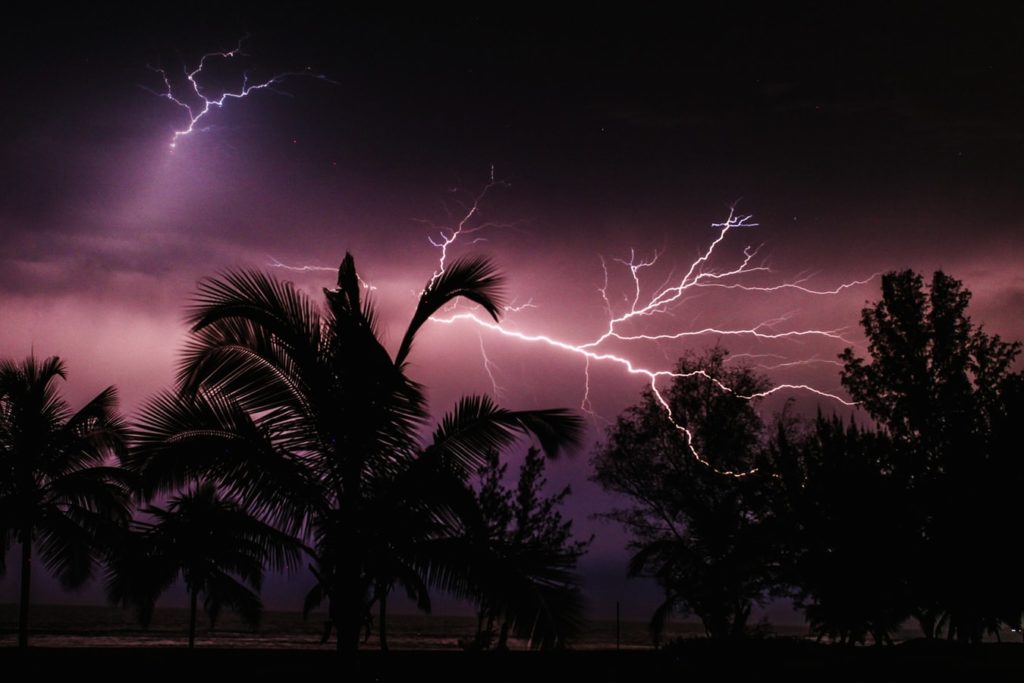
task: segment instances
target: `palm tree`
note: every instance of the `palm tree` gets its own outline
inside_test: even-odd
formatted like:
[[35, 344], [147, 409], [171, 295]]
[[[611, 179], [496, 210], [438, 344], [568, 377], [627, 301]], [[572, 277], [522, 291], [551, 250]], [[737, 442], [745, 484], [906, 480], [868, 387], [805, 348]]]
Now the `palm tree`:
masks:
[[322, 311], [293, 285], [256, 272], [234, 272], [202, 283], [190, 316], [192, 334], [179, 373], [179, 391], [161, 395], [147, 406], [139, 423], [131, 464], [141, 472], [148, 493], [173, 489], [196, 477], [210, 477], [234, 498], [286, 532], [308, 539], [313, 551], [312, 570], [317, 580], [306, 606], [326, 600], [331, 623], [338, 630], [338, 649], [355, 650], [370, 608], [398, 584], [427, 607], [427, 585], [457, 587], [460, 567], [438, 561], [431, 548], [460, 527], [460, 509], [466, 504], [464, 481], [483, 463], [485, 452], [510, 445], [522, 433], [533, 433], [550, 456], [578, 440], [582, 422], [564, 410], [507, 411], [484, 397], [466, 396], [442, 420], [425, 446], [419, 438], [429, 416], [422, 387], [407, 377], [407, 360], [420, 327], [440, 308], [460, 296], [477, 303], [496, 319], [501, 306], [501, 278], [488, 259], [471, 259], [455, 262], [429, 280], [394, 358], [380, 341], [373, 301], [364, 300], [352, 256], [347, 254], [339, 269], [337, 289], [325, 290], [326, 305]]
[[254, 518], [234, 502], [221, 498], [212, 484], [202, 484], [192, 491], [172, 499], [166, 509], [154, 506], [144, 509], [153, 522], [135, 522], [133, 531], [124, 539], [121, 552], [112, 559], [107, 582], [108, 595], [112, 602], [135, 606], [141, 623], [148, 626], [156, 599], [181, 576], [189, 595], [189, 648], [194, 648], [199, 598], [203, 596], [203, 606], [213, 626], [223, 606], [234, 609], [246, 623], [257, 625], [263, 606], [258, 596], [265, 564], [277, 569], [297, 565], [301, 546], [291, 537]]
[[39, 362], [32, 355], [19, 365], [9, 360], [0, 360], [0, 574], [4, 573], [6, 552], [14, 540], [21, 544], [21, 575], [19, 621], [19, 647], [27, 647], [33, 544], [36, 544], [47, 569], [55, 574], [65, 588], [78, 587], [91, 577], [96, 561], [101, 558], [113, 527], [126, 524], [130, 516], [130, 488], [126, 472], [108, 463], [112, 457], [123, 455], [126, 427], [116, 412], [116, 391], [110, 386], [74, 413], [57, 390], [56, 379], [66, 379], [65, 365], [57, 356]]

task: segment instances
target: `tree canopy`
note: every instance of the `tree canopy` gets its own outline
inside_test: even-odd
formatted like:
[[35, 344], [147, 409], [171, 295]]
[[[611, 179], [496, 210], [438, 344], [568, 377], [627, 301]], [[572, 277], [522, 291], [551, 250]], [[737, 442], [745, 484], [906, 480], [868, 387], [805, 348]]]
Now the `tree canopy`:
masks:
[[497, 319], [501, 302], [501, 276], [488, 259], [472, 258], [451, 263], [425, 286], [401, 344], [393, 357], [379, 338], [376, 309], [360, 282], [352, 256], [347, 254], [338, 271], [337, 288], [326, 290], [323, 309], [292, 285], [256, 272], [238, 272], [202, 282], [190, 316], [192, 332], [179, 373], [177, 388], [152, 400], [137, 425], [131, 465], [140, 472], [149, 494], [179, 488], [198, 478], [213, 481], [233, 499], [281, 529], [305, 539], [312, 550], [314, 583], [305, 607], [327, 602], [330, 626], [337, 630], [339, 649], [355, 650], [373, 604], [382, 604], [391, 588], [399, 585], [425, 609], [429, 608], [428, 585], [464, 593], [468, 590], [466, 561], [438, 554], [438, 541], [460, 532], [466, 482], [490, 451], [508, 446], [523, 434], [532, 434], [550, 456], [579, 440], [581, 421], [565, 410], [508, 411], [483, 396], [465, 396], [441, 421], [426, 444], [419, 439], [429, 415], [423, 388], [406, 374], [417, 333], [436, 311], [458, 297], [469, 299]]
[[6, 553], [13, 541], [21, 544], [21, 576], [19, 626], [19, 647], [28, 646], [28, 622], [33, 550], [35, 544], [47, 568], [67, 588], [80, 586], [93, 575], [97, 563], [110, 549], [109, 542], [115, 529], [128, 523], [130, 515], [130, 479], [125, 471], [116, 466], [116, 458], [125, 453], [126, 425], [116, 410], [116, 393], [113, 387], [107, 388], [75, 412], [58, 391], [57, 380], [66, 378], [66, 365], [56, 356], [39, 361], [31, 355], [21, 363], [0, 360], [0, 575], [5, 571]]
[[263, 605], [258, 594], [266, 567], [279, 571], [299, 564], [301, 546], [296, 540], [253, 517], [235, 503], [220, 497], [211, 483], [205, 483], [186, 493], [172, 498], [166, 508], [152, 505], [142, 511], [150, 521], [135, 521], [131, 532], [121, 537], [119, 550], [111, 559], [107, 580], [107, 596], [115, 603], [134, 606], [141, 622], [148, 626], [157, 598], [179, 578], [183, 581], [190, 599], [189, 648], [195, 645], [198, 600], [201, 596], [212, 628], [224, 606], [233, 609], [249, 624], [258, 625]]
[[770, 482], [771, 505], [782, 555], [779, 587], [791, 593], [797, 607], [803, 608], [812, 633], [838, 643], [857, 644], [871, 636], [876, 644], [888, 643], [910, 615], [909, 577], [906, 570], [914, 540], [913, 526], [906, 519], [905, 489], [899, 475], [893, 471], [893, 449], [886, 435], [834, 416], [828, 418], [820, 414], [813, 422], [780, 418], [775, 435], [769, 445], [766, 465], [775, 475]]
[[553, 495], [545, 495], [545, 457], [539, 449], [530, 448], [521, 464], [515, 487], [510, 489], [503, 484], [508, 464], [501, 463], [497, 452], [491, 452], [478, 474], [479, 490], [474, 492], [480, 516], [469, 528], [469, 551], [482, 558], [473, 578], [473, 588], [478, 606], [478, 626], [475, 648], [489, 648], [495, 635], [494, 626], [499, 626], [495, 648], [506, 649], [509, 634], [526, 639], [536, 648], [563, 647], [569, 638], [578, 633], [583, 624], [583, 600], [579, 577], [575, 572], [578, 560], [586, 551], [590, 542], [573, 539], [572, 521], [564, 518], [559, 508], [572, 491], [568, 485]]
[[[727, 352], [718, 346], [699, 356], [688, 354], [679, 360], [671, 386], [660, 390], [672, 412], [672, 421], [650, 387], [644, 390], [640, 403], [627, 409], [612, 426], [594, 458], [595, 478], [605, 489], [625, 496], [629, 506], [612, 511], [606, 516], [623, 524], [632, 536], [630, 575], [654, 577], [666, 598], [653, 616], [651, 626], [656, 638], [673, 611], [697, 614], [711, 638], [734, 638], [743, 634], [753, 604], [765, 597], [773, 582], [774, 549], [760, 479], [757, 475], [738, 477], [720, 473], [727, 470], [745, 472], [754, 469], [764, 440], [764, 426], [751, 401], [741, 398], [768, 389], [768, 381], [748, 367], [727, 365]], [[708, 462], [700, 462], [691, 450], [690, 438], [694, 449]], [[725, 392], [710, 376], [734, 390]], [[690, 439], [677, 425], [689, 430]]]
[[862, 311], [862, 324], [868, 340], [869, 360], [847, 348], [842, 355], [844, 386], [895, 444], [893, 471], [905, 488], [908, 505], [903, 511], [916, 530], [908, 583], [916, 616], [927, 635], [936, 636], [944, 627], [947, 636], [974, 642], [1003, 623], [1019, 625], [1023, 594], [1016, 581], [993, 581], [993, 573], [1007, 572], [1015, 565], [1016, 505], [1024, 479], [1024, 466], [1014, 428], [1023, 416], [1021, 397], [1022, 374], [1013, 368], [1022, 346], [1017, 342], [1007, 343], [972, 322], [966, 311], [972, 296], [962, 283], [940, 271], [935, 273], [927, 289], [921, 276], [908, 270], [882, 276], [882, 298]]

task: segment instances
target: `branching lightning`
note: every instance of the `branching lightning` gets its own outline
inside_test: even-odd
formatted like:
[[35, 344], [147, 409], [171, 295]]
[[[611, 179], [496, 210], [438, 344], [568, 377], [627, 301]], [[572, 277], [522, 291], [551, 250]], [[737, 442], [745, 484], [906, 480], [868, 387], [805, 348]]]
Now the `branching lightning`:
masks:
[[172, 150], [176, 148], [179, 140], [197, 130], [208, 130], [204, 128], [198, 128], [200, 122], [214, 109], [221, 109], [228, 100], [244, 98], [257, 91], [268, 89], [286, 79], [297, 77], [313, 78], [335, 84], [336, 82], [321, 74], [314, 73], [310, 69], [280, 73], [266, 80], [251, 83], [248, 71], [242, 73], [242, 82], [236, 91], [225, 91], [215, 95], [208, 94], [201, 82], [202, 73], [210, 60], [230, 60], [244, 55], [242, 48], [244, 37], [233, 50], [207, 53], [202, 56], [194, 68], [183, 67], [185, 81], [180, 88], [185, 92], [179, 92], [164, 68], [149, 67], [162, 78], [164, 91], [149, 90], [156, 95], [167, 99], [187, 112], [189, 119], [187, 126], [174, 132], [169, 146]]
[[503, 398], [504, 392], [503, 388], [498, 383], [496, 375], [497, 370], [496, 367], [487, 354], [483, 339], [483, 335], [478, 331], [479, 344], [481, 355], [483, 359], [483, 367], [491, 383], [494, 398], [500, 401]]
[[[324, 266], [304, 264], [305, 265], [291, 265], [283, 263], [271, 256], [267, 265], [271, 267], [286, 270], [297, 272], [337, 272], [338, 268]], [[362, 277], [357, 274], [356, 276], [358, 281], [363, 288], [369, 291], [376, 291], [377, 287], [365, 281]]]
[[449, 247], [462, 237], [479, 232], [486, 229], [508, 225], [491, 222], [474, 223], [474, 219], [478, 216], [482, 202], [490, 192], [499, 187], [508, 187], [508, 183], [504, 181], [495, 179], [494, 166], [491, 170], [490, 181], [468, 206], [464, 206], [464, 215], [458, 219], [453, 227], [440, 227], [431, 223], [427, 223], [438, 235], [437, 239], [431, 236], [427, 238], [431, 245], [440, 250], [440, 254], [437, 267], [433, 273], [425, 289], [430, 289], [445, 273]]
[[[717, 236], [690, 263], [682, 277], [670, 278], [651, 291], [642, 282], [643, 272], [656, 266], [660, 253], [641, 259], [632, 251], [629, 259], [613, 259], [628, 271], [631, 284], [618, 313], [610, 293], [608, 261], [601, 257], [603, 280], [597, 290], [607, 317], [602, 332], [590, 340], [572, 341], [546, 334], [526, 331], [498, 323], [471, 310], [459, 310], [453, 303], [430, 321], [442, 325], [470, 323], [477, 327], [484, 370], [497, 397], [505, 392], [498, 382], [497, 367], [486, 351], [482, 332], [486, 331], [524, 343], [538, 344], [582, 358], [584, 379], [580, 409], [596, 418], [591, 402], [591, 369], [594, 364], [608, 364], [645, 378], [653, 396], [672, 425], [683, 435], [692, 458], [723, 476], [747, 477], [757, 470], [739, 471], [718, 468], [698, 451], [692, 431], [677, 421], [660, 385], [673, 379], [700, 377], [725, 392], [746, 400], [756, 400], [781, 392], [806, 392], [850, 407], [856, 404], [843, 397], [806, 384], [783, 383], [761, 392], [743, 395], [702, 369], [683, 374], [669, 369], [650, 367], [619, 349], [639, 344], [660, 343], [708, 335], [744, 337], [761, 341], [818, 338], [851, 344], [840, 329], [780, 329], [787, 323], [788, 315], [742, 328], [701, 327], [649, 334], [636, 330], [639, 324], [666, 317], [701, 289], [718, 289], [769, 294], [792, 290], [808, 296], [831, 296], [872, 281], [877, 275], [847, 282], [830, 289], [817, 289], [807, 286], [810, 275], [772, 285], [757, 285], [742, 281], [745, 276], [772, 273], [767, 266], [757, 261], [760, 247], [746, 247], [737, 263], [724, 269], [712, 267], [712, 262], [721, 260], [716, 253], [729, 234], [758, 226], [749, 215], [738, 215], [732, 209], [724, 222], [712, 224]], [[508, 183], [494, 179], [493, 167], [490, 182], [469, 202], [461, 205], [463, 212], [445, 228], [423, 221], [437, 237], [427, 237], [431, 245], [440, 251], [434, 271], [424, 291], [428, 291], [444, 275], [454, 244], [483, 230], [508, 225], [480, 220], [481, 204], [491, 191]], [[836, 361], [818, 358], [794, 359], [775, 354], [745, 354], [728, 358], [772, 359], [780, 362], [759, 366], [770, 369], [825, 363], [839, 365]], [[335, 268], [315, 265], [288, 265], [273, 259], [270, 266], [295, 271], [331, 271]], [[531, 298], [523, 304], [512, 303], [504, 307], [506, 314], [537, 308]]]
[[753, 366], [766, 370], [775, 370], [783, 368], [802, 366], [806, 366], [818, 364], [830, 365], [842, 368], [843, 364], [837, 360], [820, 358], [808, 358], [782, 362], [773, 364], [768, 364], [758, 363]]
[[513, 299], [512, 303], [503, 306], [504, 313], [517, 313], [529, 309], [537, 309], [541, 307], [533, 303], [533, 299], [531, 297], [527, 302], [520, 304], [516, 303], [517, 299]]
[[[604, 348], [610, 340], [627, 343], [669, 341], [704, 335], [743, 336], [763, 340], [816, 337], [851, 343], [842, 336], [842, 330], [814, 329], [773, 330], [786, 319], [767, 321], [744, 329], [726, 329], [711, 327], [658, 334], [643, 334], [628, 329], [631, 322], [660, 316], [680, 304], [691, 290], [710, 287], [751, 292], [773, 292], [793, 290], [812, 296], [834, 295], [854, 286], [865, 284], [875, 277], [848, 282], [831, 289], [819, 290], [804, 286], [809, 277], [771, 286], [755, 286], [734, 281], [746, 275], [771, 272], [765, 265], [754, 265], [759, 249], [747, 247], [739, 264], [724, 270], [715, 270], [709, 267], [716, 251], [730, 232], [758, 226], [746, 215], [737, 215], [731, 209], [726, 221], [712, 225], [718, 231], [715, 239], [689, 266], [682, 278], [663, 284], [648, 297], [644, 297], [641, 276], [643, 271], [655, 265], [659, 255], [639, 260], [633, 252], [628, 260], [616, 260], [628, 269], [632, 282], [625, 312], [617, 314], [609, 296], [609, 276], [607, 263], [602, 257], [603, 283], [598, 289], [608, 316], [607, 325], [602, 333], [590, 341], [571, 342], [544, 334], [528, 333], [502, 326], [471, 311], [455, 313], [432, 319], [434, 323], [449, 325], [467, 322], [494, 333], [526, 343], [540, 344], [582, 357], [584, 364], [584, 390], [580, 408], [592, 415], [590, 370], [592, 363], [616, 364], [628, 373], [645, 377], [653, 396], [675, 428], [684, 435], [690, 453], [697, 461], [724, 476], [747, 477], [757, 470], [741, 471], [719, 469], [695, 448], [693, 432], [675, 420], [672, 409], [659, 387], [659, 381], [699, 376], [712, 383], [721, 390], [748, 400], [756, 400], [782, 391], [803, 391], [849, 406], [854, 403], [838, 395], [804, 384], [779, 384], [766, 391], [743, 396], [704, 370], [684, 373], [642, 366], [637, 360]], [[443, 241], [431, 243], [442, 251], [432, 284], [442, 274], [449, 247], [467, 231], [458, 229], [445, 233]], [[779, 367], [828, 361], [813, 359], [793, 362], [783, 358]], [[493, 362], [485, 355], [485, 369], [493, 384]], [[467, 221], [476, 211], [482, 194], [467, 214]]]

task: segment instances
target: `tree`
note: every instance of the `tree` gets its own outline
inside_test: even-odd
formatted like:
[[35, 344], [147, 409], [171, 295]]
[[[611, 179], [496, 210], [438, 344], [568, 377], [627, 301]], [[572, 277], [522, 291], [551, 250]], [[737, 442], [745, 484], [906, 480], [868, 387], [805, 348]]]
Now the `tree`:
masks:
[[265, 565], [280, 570], [298, 563], [301, 547], [293, 538], [254, 518], [234, 502], [221, 498], [212, 484], [203, 484], [192, 491], [171, 499], [167, 508], [149, 506], [143, 512], [151, 518], [151, 522], [135, 521], [133, 532], [123, 537], [120, 551], [113, 556], [107, 580], [108, 597], [115, 603], [135, 606], [141, 623], [149, 625], [156, 599], [180, 577], [188, 591], [190, 611], [188, 646], [194, 648], [197, 621], [198, 601], [201, 596], [212, 628], [224, 606], [235, 610], [246, 623], [257, 625], [263, 606], [258, 595]]
[[902, 479], [910, 504], [908, 513], [916, 530], [910, 585], [916, 618], [930, 638], [945, 628], [948, 637], [975, 642], [1002, 621], [1018, 625], [1022, 601], [1018, 581], [995, 582], [993, 575], [1015, 565], [1014, 551], [1007, 539], [1015, 537], [1016, 500], [1024, 480], [1018, 442], [1011, 426], [1022, 418], [1019, 396], [1021, 374], [1012, 371], [1021, 344], [1007, 343], [972, 323], [966, 312], [971, 296], [958, 280], [936, 271], [926, 292], [921, 276], [909, 270], [889, 273], [882, 277], [882, 298], [862, 311], [862, 324], [868, 339], [869, 363], [847, 348], [843, 354], [842, 380], [847, 389], [893, 441], [895, 449], [894, 473]]
[[40, 361], [31, 356], [19, 364], [6, 360], [0, 361], [0, 552], [0, 574], [4, 571], [5, 554], [14, 540], [21, 545], [21, 572], [18, 647], [27, 648], [33, 544], [37, 544], [47, 570], [55, 574], [65, 588], [79, 587], [92, 576], [96, 562], [103, 557], [112, 528], [127, 523], [130, 516], [130, 483], [124, 471], [107, 463], [124, 452], [125, 425], [116, 412], [116, 393], [113, 387], [105, 389], [75, 413], [57, 390], [56, 379], [66, 379], [66, 368], [57, 356]]
[[475, 647], [490, 648], [496, 624], [500, 628], [495, 646], [500, 650], [506, 650], [509, 634], [528, 639], [532, 645], [543, 648], [560, 647], [581, 628], [583, 604], [579, 578], [575, 573], [577, 563], [591, 542], [573, 540], [572, 520], [566, 520], [558, 509], [572, 491], [568, 485], [552, 496], [543, 496], [545, 458], [538, 448], [530, 448], [520, 467], [515, 490], [506, 489], [503, 484], [508, 465], [501, 463], [497, 452], [491, 452], [478, 474], [480, 485], [475, 497], [479, 510], [479, 517], [470, 536], [468, 552], [479, 559], [473, 578], [473, 590], [478, 606], [478, 625]]
[[429, 416], [422, 387], [407, 377], [407, 361], [418, 331], [437, 310], [459, 296], [478, 304], [497, 320], [501, 299], [501, 278], [487, 259], [467, 259], [450, 264], [425, 285], [411, 321], [393, 358], [380, 341], [373, 302], [365, 298], [351, 255], [346, 256], [339, 269], [337, 289], [325, 290], [326, 305], [322, 311], [294, 286], [255, 272], [238, 272], [202, 282], [190, 316], [192, 333], [179, 374], [179, 390], [156, 398], [143, 413], [136, 435], [132, 463], [142, 474], [149, 493], [180, 486], [191, 479], [208, 477], [241, 503], [287, 532], [306, 538], [313, 551], [312, 569], [317, 581], [306, 602], [308, 608], [326, 600], [331, 625], [338, 630], [338, 649], [356, 650], [369, 611], [397, 582], [426, 607], [426, 585], [456, 585], [457, 567], [443, 567], [429, 554], [434, 542], [456, 526], [458, 494], [466, 477], [484, 462], [484, 453], [510, 445], [521, 433], [533, 433], [550, 456], [577, 440], [582, 422], [565, 410], [506, 411], [484, 397], [464, 397], [441, 422], [425, 446], [418, 437]]
[[[721, 472], [731, 470], [742, 472], [753, 468], [762, 446], [763, 425], [750, 400], [742, 398], [768, 389], [768, 381], [745, 367], [726, 366], [726, 350], [715, 347], [700, 357], [688, 354], [679, 360], [671, 386], [660, 390], [672, 413], [672, 421], [652, 389], [646, 388], [639, 404], [629, 408], [608, 431], [607, 439], [594, 457], [595, 478], [605, 489], [625, 496], [630, 504], [607, 515], [623, 524], [632, 535], [630, 575], [653, 577], [664, 591], [665, 600], [652, 617], [651, 630], [657, 642], [667, 618], [675, 611], [697, 614], [711, 638], [733, 638], [742, 636], [753, 603], [762, 599], [773, 583], [774, 554], [770, 520], [766, 514], [760, 476], [735, 477]], [[698, 460], [685, 433], [676, 424], [692, 433], [692, 446], [707, 463]], [[726, 391], [708, 378], [716, 379], [733, 390]]]
[[795, 589], [795, 604], [804, 610], [812, 632], [836, 642], [850, 644], [863, 643], [870, 634], [876, 644], [887, 643], [910, 615], [907, 567], [914, 538], [907, 520], [905, 495], [901, 480], [892, 473], [892, 448], [886, 435], [859, 427], [851, 420], [847, 425], [837, 416], [826, 418], [820, 415], [808, 426], [782, 418], [768, 451], [774, 478], [772, 512], [778, 526], [783, 553], [782, 580]]

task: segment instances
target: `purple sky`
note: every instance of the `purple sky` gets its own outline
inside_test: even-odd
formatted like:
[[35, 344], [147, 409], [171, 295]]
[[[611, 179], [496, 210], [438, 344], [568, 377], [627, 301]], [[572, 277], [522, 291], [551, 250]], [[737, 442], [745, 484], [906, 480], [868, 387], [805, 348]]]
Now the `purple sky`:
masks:
[[[161, 21], [106, 10], [5, 27], [6, 64], [14, 65], [0, 151], [4, 198], [0, 205], [0, 356], [62, 355], [71, 369], [66, 393], [76, 405], [109, 384], [118, 385], [126, 412], [170, 382], [184, 335], [183, 312], [198, 278], [236, 267], [269, 269], [271, 261], [332, 267], [350, 250], [363, 277], [374, 286], [392, 349], [440, 255], [427, 241], [487, 184], [492, 169], [510, 185], [487, 194], [480, 217], [499, 223], [453, 245], [452, 254], [488, 253], [507, 274], [510, 294], [537, 307], [506, 316], [506, 328], [582, 344], [605, 330], [601, 256], [610, 266], [609, 298], [619, 314], [632, 290], [628, 270], [613, 260], [660, 255], [657, 265], [644, 272], [645, 293], [681, 274], [718, 234], [709, 225], [724, 219], [734, 201], [762, 227], [729, 235], [712, 267], [734, 268], [747, 245], [762, 246], [757, 262], [775, 273], [746, 283], [784, 282], [809, 274], [808, 286], [825, 289], [889, 269], [947, 270], [973, 291], [972, 317], [1005, 338], [1024, 339], [1024, 249], [1019, 182], [1023, 172], [1022, 64], [1013, 16], [825, 15], [809, 6], [783, 17], [710, 10], [686, 20], [663, 17], [410, 17], [400, 26], [380, 17], [326, 15], [314, 7], [205, 15], [169, 10]], [[503, 404], [514, 409], [581, 405], [584, 364], [575, 354], [517, 341], [465, 324], [426, 327], [412, 358], [414, 378], [424, 383], [438, 414], [463, 393], [492, 391], [480, 347], [492, 361]], [[610, 364], [591, 364], [591, 397], [596, 416], [581, 452], [550, 467], [549, 480], [575, 489], [569, 510], [581, 531], [598, 535], [584, 568], [597, 613], [610, 615], [615, 598], [627, 600], [627, 613], [642, 617], [655, 596], [640, 587], [625, 587], [623, 534], [591, 517], [614, 503], [587, 481], [592, 448], [608, 420], [637, 399], [644, 380]], [[646, 330], [746, 327], [782, 317], [775, 330], [843, 328], [856, 341], [860, 306], [877, 297], [877, 280], [834, 297], [701, 290]], [[335, 82], [297, 77], [214, 112], [171, 152], [167, 142], [189, 120], [183, 110], [150, 92], [162, 83], [148, 65], [177, 70], [209, 50], [229, 48], [248, 31], [247, 56], [209, 71], [208, 88], [235, 83], [244, 68], [256, 78], [308, 67]], [[769, 342], [710, 335], [679, 343], [649, 344], [629, 352], [648, 367], [665, 368], [683, 351], [721, 342], [735, 352], [833, 360], [844, 344], [830, 340]], [[769, 370], [772, 380], [840, 391], [834, 365]], [[272, 582], [267, 598], [272, 606], [297, 608], [308, 577]], [[278, 272], [315, 295], [334, 282], [332, 272]], [[837, 405], [796, 392], [801, 411]], [[0, 600], [14, 598], [16, 571], [0, 581]], [[64, 600], [43, 582], [38, 595]], [[781, 397], [762, 404], [769, 416]]]

